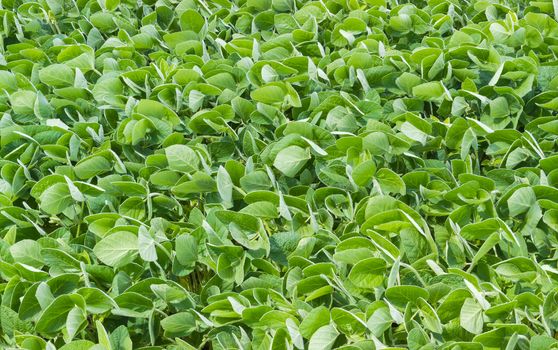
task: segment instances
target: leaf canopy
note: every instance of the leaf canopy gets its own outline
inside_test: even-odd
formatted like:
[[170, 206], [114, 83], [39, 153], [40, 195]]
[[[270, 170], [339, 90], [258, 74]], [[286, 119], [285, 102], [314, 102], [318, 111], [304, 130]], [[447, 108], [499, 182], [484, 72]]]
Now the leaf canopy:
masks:
[[41, 1], [3, 0], [0, 7], [0, 332], [0, 348], [37, 350], [226, 349], [409, 349], [413, 350], [558, 349], [558, 270], [556, 263], [558, 240], [558, 48], [557, 0], [414, 0], [239, 0], [125, 1], [119, 0]]

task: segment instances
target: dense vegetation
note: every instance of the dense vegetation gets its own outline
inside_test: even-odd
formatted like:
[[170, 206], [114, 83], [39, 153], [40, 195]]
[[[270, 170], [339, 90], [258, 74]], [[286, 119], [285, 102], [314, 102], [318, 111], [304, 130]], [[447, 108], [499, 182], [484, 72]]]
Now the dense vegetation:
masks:
[[558, 329], [558, 118], [558, 1], [458, 0], [403, 1], [391, 0], [36, 0], [1, 0], [0, 103], [0, 214], [1, 338], [2, 346], [34, 350], [219, 349], [462, 349], [558, 349], [555, 333]]

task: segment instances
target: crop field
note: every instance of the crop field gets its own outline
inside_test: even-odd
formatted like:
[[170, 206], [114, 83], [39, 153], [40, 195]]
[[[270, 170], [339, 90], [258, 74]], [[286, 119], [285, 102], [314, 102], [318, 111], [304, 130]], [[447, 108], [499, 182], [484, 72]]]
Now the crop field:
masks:
[[331, 350], [548, 350], [558, 348], [558, 0], [0, 0], [0, 348], [38, 350]]

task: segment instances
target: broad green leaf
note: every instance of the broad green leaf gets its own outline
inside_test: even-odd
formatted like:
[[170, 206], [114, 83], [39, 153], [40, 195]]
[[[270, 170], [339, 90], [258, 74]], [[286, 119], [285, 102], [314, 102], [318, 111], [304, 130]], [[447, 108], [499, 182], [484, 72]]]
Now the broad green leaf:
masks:
[[396, 193], [405, 194], [406, 188], [404, 181], [396, 173], [391, 170], [387, 168], [382, 168], [377, 171], [374, 177], [378, 182], [382, 191], [386, 193]]
[[156, 261], [157, 259], [156, 243], [154, 238], [150, 235], [145, 226], [141, 226], [138, 231], [138, 235], [137, 239], [138, 245], [138, 251], [141, 258], [145, 261], [150, 261], [148, 262]]
[[176, 257], [180, 264], [187, 266], [195, 265], [198, 257], [198, 240], [194, 236], [187, 234], [177, 236], [176, 241]]
[[66, 325], [68, 314], [76, 307], [82, 309], [85, 307], [84, 300], [79, 295], [73, 294], [62, 295], [57, 298], [47, 307], [43, 310], [36, 323], [35, 327], [36, 331], [47, 334], [51, 334], [60, 330]]
[[191, 333], [196, 329], [196, 322], [195, 318], [191, 313], [187, 312], [181, 312], [176, 314], [168, 316], [161, 321], [161, 326], [165, 332], [166, 335], [170, 337], [182, 337], [187, 336]]
[[310, 339], [311, 337], [318, 329], [327, 325], [330, 323], [330, 314], [327, 308], [323, 307], [319, 307], [310, 311], [303, 319], [301, 323], [299, 328], [301, 333], [304, 338]]
[[447, 94], [445, 89], [441, 82], [428, 82], [412, 87], [412, 94], [416, 97], [423, 100], [428, 101], [432, 101], [439, 102], [445, 98], [447, 98]]
[[185, 145], [173, 145], [165, 148], [165, 152], [169, 166], [169, 169], [189, 173], [198, 170], [199, 166], [199, 160], [198, 156], [194, 150], [189, 147]]
[[130, 232], [120, 231], [109, 235], [104, 238], [96, 244], [93, 250], [98, 259], [105, 264], [114, 267], [119, 267], [131, 263], [136, 257], [138, 253], [138, 237]]
[[70, 192], [66, 183], [57, 183], [52, 186], [48, 188], [41, 194], [40, 199], [40, 208], [47, 213], [52, 215], [56, 215], [62, 213], [66, 209], [71, 206], [74, 202], [71, 196]]
[[419, 298], [427, 299], [429, 295], [428, 291], [424, 289], [417, 286], [407, 285], [402, 285], [400, 286], [394, 286], [387, 289], [385, 295], [388, 300], [392, 303], [400, 306], [405, 307], [408, 302], [415, 302]]
[[284, 102], [283, 101], [286, 95], [284, 89], [276, 85], [268, 85], [259, 88], [251, 92], [250, 96], [253, 100], [264, 103], [269, 104]]
[[369, 258], [364, 260], [363, 260], [354, 265], [349, 274], [349, 280], [358, 287], [372, 289], [381, 285], [384, 279], [386, 270], [386, 263], [383, 259], [377, 258]]
[[339, 333], [332, 324], [320, 327], [312, 336], [310, 339], [308, 347], [309, 350], [327, 350], [332, 349], [335, 341]]
[[192, 9], [187, 9], [189, 10], [184, 11], [180, 17], [180, 23], [182, 30], [190, 30], [195, 32], [199, 32], [205, 24], [205, 20], [203, 16], [198, 12]]
[[79, 179], [88, 179], [95, 176], [99, 175], [105, 172], [110, 170], [112, 167], [112, 163], [105, 158], [101, 156], [93, 156], [93, 157], [85, 159], [81, 161], [74, 167], [74, 171], [76, 175]]
[[308, 149], [305, 149], [298, 146], [289, 146], [289, 147], [282, 149], [277, 155], [273, 164], [275, 167], [285, 175], [290, 177], [294, 177], [304, 166], [311, 157]]
[[461, 309], [460, 316], [460, 323], [461, 327], [470, 332], [474, 334], [478, 334], [482, 333], [483, 327], [483, 310], [481, 306], [472, 298], [465, 299], [465, 301]]
[[379, 307], [375, 309], [368, 319], [366, 323], [367, 324], [367, 328], [371, 331], [374, 336], [379, 337], [390, 327], [393, 322], [393, 320], [388, 307], [384, 305]]
[[17, 242], [11, 246], [10, 245], [9, 251], [14, 260], [25, 264], [39, 268], [43, 266], [44, 264], [43, 258], [41, 252], [42, 249], [39, 243], [33, 240], [25, 239]]
[[64, 64], [53, 64], [47, 66], [43, 68], [39, 71], [39, 78], [41, 82], [45, 84], [53, 87], [57, 87], [72, 86], [74, 82], [74, 71], [68, 66]]
[[525, 212], [529, 210], [535, 204], [536, 198], [532, 188], [528, 187], [522, 187], [517, 190], [509, 197], [508, 201], [508, 206], [511, 216], [516, 216]]

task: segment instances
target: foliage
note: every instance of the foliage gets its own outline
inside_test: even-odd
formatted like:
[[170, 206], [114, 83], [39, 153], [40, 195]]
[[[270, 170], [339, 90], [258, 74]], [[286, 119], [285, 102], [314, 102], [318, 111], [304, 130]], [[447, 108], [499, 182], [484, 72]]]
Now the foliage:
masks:
[[556, 252], [558, 245], [558, 64], [558, 1], [470, 0], [391, 1], [383, 0], [143, 0], [2, 0], [0, 88], [0, 211], [1, 341], [5, 347], [31, 349], [309, 349], [540, 349], [558, 348], [558, 274]]

